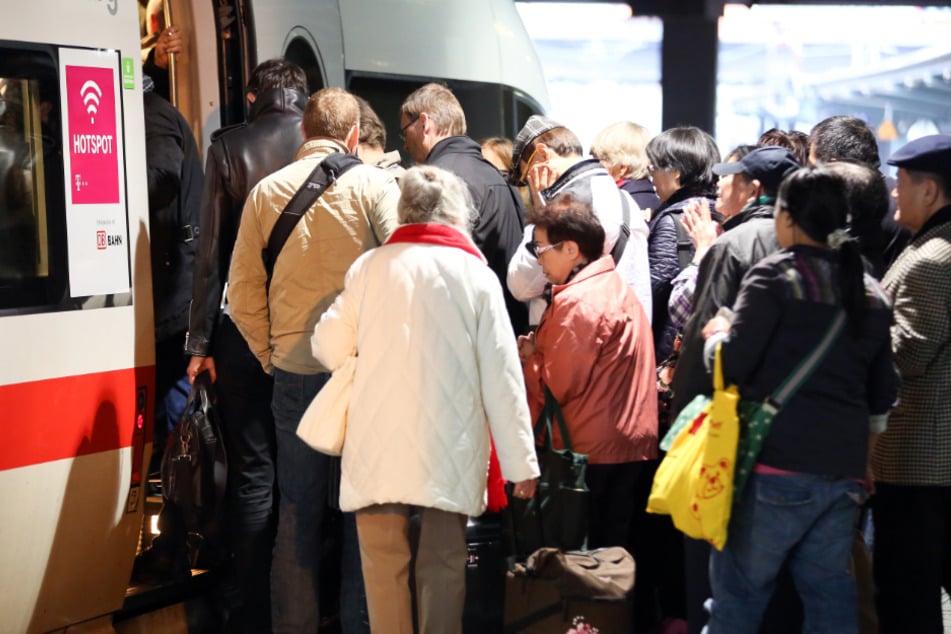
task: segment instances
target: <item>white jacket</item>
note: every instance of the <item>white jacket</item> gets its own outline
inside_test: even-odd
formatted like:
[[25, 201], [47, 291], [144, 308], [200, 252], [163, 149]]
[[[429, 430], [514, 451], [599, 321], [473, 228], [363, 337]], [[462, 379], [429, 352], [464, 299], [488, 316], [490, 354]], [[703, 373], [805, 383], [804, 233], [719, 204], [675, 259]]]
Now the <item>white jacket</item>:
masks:
[[[591, 160], [585, 160], [570, 168], [544, 194], [547, 201], [559, 194], [569, 192], [590, 203], [594, 213], [599, 219], [605, 231], [604, 255], [610, 253], [618, 239], [623, 216], [622, 198], [626, 198], [630, 212], [630, 238], [616, 266], [617, 271], [634, 292], [644, 309], [649, 321], [652, 314], [652, 296], [647, 244], [649, 233], [648, 226], [638, 205], [627, 193], [619, 189], [614, 180], [601, 165]], [[510, 261], [507, 276], [507, 287], [517, 300], [529, 302], [529, 320], [532, 325], [538, 324], [546, 306], [541, 296], [548, 281], [535, 257], [528, 252], [524, 245], [533, 239], [534, 224], [525, 226], [522, 244]]]
[[344, 290], [317, 324], [312, 340], [314, 356], [328, 368], [337, 368], [355, 348], [358, 356], [343, 452], [340, 508], [352, 512], [373, 504], [402, 503], [479, 516], [485, 508], [490, 427], [505, 480], [516, 482], [539, 476], [522, 372], [498, 279], [482, 260], [456, 247], [399, 243], [382, 246], [361, 256], [348, 271]]

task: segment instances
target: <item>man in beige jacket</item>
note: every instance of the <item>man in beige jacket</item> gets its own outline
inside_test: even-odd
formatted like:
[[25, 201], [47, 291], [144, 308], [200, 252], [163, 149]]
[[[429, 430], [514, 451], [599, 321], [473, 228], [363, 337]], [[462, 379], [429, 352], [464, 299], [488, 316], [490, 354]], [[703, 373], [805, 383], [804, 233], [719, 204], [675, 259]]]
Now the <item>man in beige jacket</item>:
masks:
[[[343, 173], [300, 219], [276, 260], [269, 290], [262, 252], [282, 211], [320, 161], [335, 152], [354, 152], [359, 138], [359, 106], [355, 97], [342, 89], [328, 88], [313, 94], [308, 101], [302, 123], [305, 140], [293, 163], [262, 180], [251, 192], [243, 210], [230, 270], [229, 308], [232, 319], [266, 371], [274, 374], [273, 410], [277, 437], [277, 476], [280, 498], [277, 535], [271, 577], [273, 632], [316, 631], [319, 623], [317, 576], [322, 519], [327, 503], [328, 457], [312, 450], [295, 435], [302, 413], [329, 377], [329, 368], [322, 367], [311, 355], [309, 339], [317, 320], [343, 288], [345, 273], [361, 253], [384, 242], [397, 226], [398, 187], [389, 173], [369, 165], [358, 165]], [[344, 557], [342, 576], [346, 586], [349, 574], [359, 574], [359, 557]]]

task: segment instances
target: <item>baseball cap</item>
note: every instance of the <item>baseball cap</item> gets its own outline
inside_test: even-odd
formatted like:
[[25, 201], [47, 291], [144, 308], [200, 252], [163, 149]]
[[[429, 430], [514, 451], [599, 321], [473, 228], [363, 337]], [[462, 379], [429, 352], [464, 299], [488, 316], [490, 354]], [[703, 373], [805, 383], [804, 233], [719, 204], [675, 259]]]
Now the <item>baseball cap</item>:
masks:
[[755, 149], [736, 162], [714, 164], [712, 169], [713, 173], [719, 176], [740, 173], [744, 173], [752, 179], [760, 181], [764, 188], [771, 192], [776, 192], [784, 177], [801, 167], [792, 154], [787, 148], [776, 146], [768, 146]]

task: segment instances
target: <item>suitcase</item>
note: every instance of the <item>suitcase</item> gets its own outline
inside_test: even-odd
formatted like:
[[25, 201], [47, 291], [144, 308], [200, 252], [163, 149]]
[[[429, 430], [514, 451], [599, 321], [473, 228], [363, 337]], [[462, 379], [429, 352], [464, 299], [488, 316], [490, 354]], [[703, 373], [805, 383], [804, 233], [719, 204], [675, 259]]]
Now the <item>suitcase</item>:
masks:
[[486, 513], [476, 518], [469, 518], [466, 531], [467, 553], [466, 576], [466, 595], [463, 616], [463, 634], [481, 634], [502, 632], [503, 628], [507, 562], [502, 536], [502, 526], [500, 514]]

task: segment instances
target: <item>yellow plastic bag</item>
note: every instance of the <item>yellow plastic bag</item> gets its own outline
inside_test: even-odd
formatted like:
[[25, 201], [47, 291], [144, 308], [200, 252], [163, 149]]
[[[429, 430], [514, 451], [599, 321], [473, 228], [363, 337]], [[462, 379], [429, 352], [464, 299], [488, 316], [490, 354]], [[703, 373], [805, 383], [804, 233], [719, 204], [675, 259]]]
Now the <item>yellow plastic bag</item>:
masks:
[[[647, 506], [648, 512], [671, 515], [674, 525], [688, 536], [707, 541], [720, 551], [725, 544], [732, 503], [734, 474], [739, 431], [737, 408], [739, 396], [736, 386], [724, 389], [719, 345], [715, 357], [713, 398], [702, 397], [710, 402], [680, 431], [656, 472]], [[688, 407], [681, 413], [689, 415], [697, 409]]]

